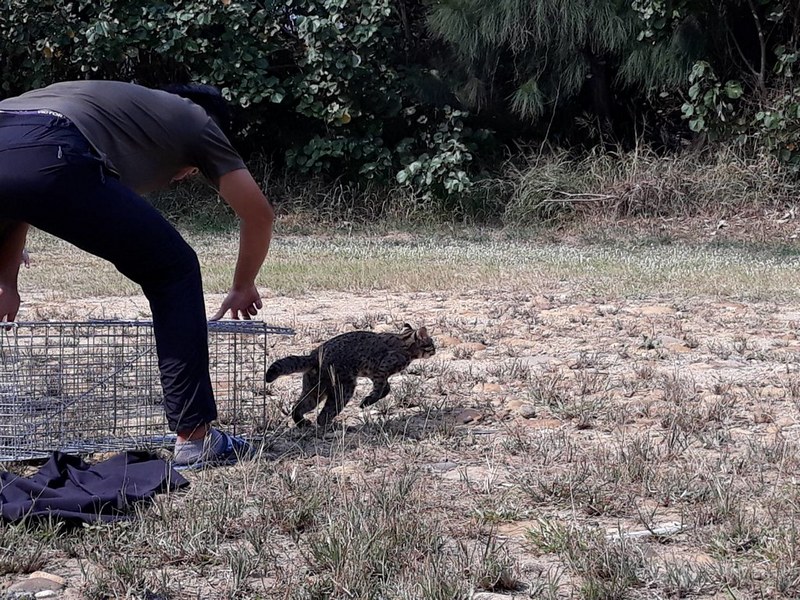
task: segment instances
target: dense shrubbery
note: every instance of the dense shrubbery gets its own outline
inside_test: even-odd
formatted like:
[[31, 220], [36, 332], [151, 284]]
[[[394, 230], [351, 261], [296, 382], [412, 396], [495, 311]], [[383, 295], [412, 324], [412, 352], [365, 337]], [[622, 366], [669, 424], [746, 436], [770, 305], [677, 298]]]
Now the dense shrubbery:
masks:
[[677, 90], [682, 101], [681, 112], [691, 131], [706, 135], [713, 140], [734, 144], [752, 152], [761, 148], [769, 149], [783, 162], [800, 167], [800, 79], [796, 67], [800, 38], [800, 4], [790, 0], [734, 0], [723, 3], [706, 0], [637, 0], [645, 27], [640, 34], [647, 43], [655, 43], [690, 23], [703, 34], [703, 43], [686, 81]]
[[155, 85], [170, 81], [194, 80], [215, 84], [245, 113], [240, 121], [244, 149], [268, 154], [296, 172], [364, 180], [398, 181], [428, 194], [461, 191], [470, 182], [466, 172], [473, 157], [468, 148], [470, 134], [457, 111], [448, 107], [446, 94], [440, 101], [421, 101], [421, 88], [445, 88], [432, 71], [412, 61], [409, 54], [421, 50], [422, 12], [418, 7], [401, 7], [387, 0], [287, 0], [268, 2], [206, 0], [144, 3], [114, 0], [64, 2], [23, 0], [8, 4], [0, 16], [0, 86], [6, 96], [65, 78], [117, 78]]
[[0, 94], [9, 95], [57, 80], [88, 77], [133, 80], [149, 86], [188, 79], [216, 84], [240, 108], [239, 144], [246, 153], [260, 154], [293, 176], [321, 176], [342, 181], [397, 185], [421, 199], [457, 197], [461, 207], [468, 192], [481, 196], [474, 183], [502, 171], [503, 147], [548, 143], [583, 147], [630, 148], [643, 141], [663, 151], [675, 150], [702, 139], [738, 144], [748, 152], [766, 147], [786, 162], [800, 158], [800, 88], [797, 73], [800, 8], [792, 0], [735, 0], [723, 3], [707, 0], [597, 0], [521, 2], [514, 0], [444, 0], [434, 3], [398, 0], [181, 0], [141, 3], [128, 0], [14, 0], [0, 11]]

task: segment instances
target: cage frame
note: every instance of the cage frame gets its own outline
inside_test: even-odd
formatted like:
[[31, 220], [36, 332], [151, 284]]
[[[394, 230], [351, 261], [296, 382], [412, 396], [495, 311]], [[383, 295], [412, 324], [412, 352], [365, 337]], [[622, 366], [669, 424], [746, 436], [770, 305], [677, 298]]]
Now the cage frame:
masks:
[[[0, 326], [0, 463], [17, 462], [45, 458], [56, 451], [86, 455], [98, 452], [166, 448], [174, 443], [175, 435], [167, 426], [158, 367], [152, 320], [95, 319], [91, 320], [17, 321]], [[266, 413], [267, 391], [263, 377], [267, 367], [270, 336], [294, 335], [293, 329], [251, 320], [222, 320], [208, 322], [209, 368], [221, 419], [227, 419], [226, 429], [235, 435], [249, 434], [239, 420], [244, 418], [246, 396], [248, 410]], [[80, 431], [87, 423], [98, 424], [96, 429]], [[249, 375], [243, 371], [251, 365], [254, 369]], [[221, 356], [224, 351], [226, 355], [223, 371]], [[80, 408], [96, 411], [85, 414]], [[242, 352], [251, 354], [243, 361]]]

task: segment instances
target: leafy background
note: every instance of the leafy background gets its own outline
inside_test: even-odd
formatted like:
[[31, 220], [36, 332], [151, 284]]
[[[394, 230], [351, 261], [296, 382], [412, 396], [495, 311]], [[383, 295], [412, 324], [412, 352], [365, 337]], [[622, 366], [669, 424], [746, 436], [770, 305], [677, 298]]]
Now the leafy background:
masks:
[[0, 94], [8, 96], [61, 79], [114, 78], [151, 85], [195, 80], [218, 86], [237, 108], [236, 143], [248, 157], [260, 156], [292, 176], [351, 182], [356, 185], [401, 186], [420, 199], [468, 196], [531, 148], [564, 148], [574, 153], [628, 149], [644, 144], [662, 155], [716, 145], [735, 147], [746, 155], [769, 151], [786, 167], [800, 162], [800, 90], [796, 73], [800, 7], [789, 0], [733, 0], [723, 3], [707, 0], [538, 0], [445, 0], [427, 3], [410, 0], [210, 0], [173, 2], [6, 0], [0, 15]]

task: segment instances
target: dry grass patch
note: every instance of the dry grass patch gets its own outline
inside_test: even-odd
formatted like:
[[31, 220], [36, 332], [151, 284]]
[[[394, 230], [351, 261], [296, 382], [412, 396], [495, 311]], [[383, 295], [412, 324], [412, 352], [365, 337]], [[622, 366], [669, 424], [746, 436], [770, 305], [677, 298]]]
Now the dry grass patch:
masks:
[[[791, 597], [800, 593], [796, 471], [800, 466], [800, 306], [796, 256], [739, 246], [562, 245], [476, 236], [450, 239], [368, 237], [278, 239], [263, 279], [267, 320], [296, 327], [296, 337], [271, 340], [269, 351], [275, 357], [306, 350], [333, 335], [353, 329], [394, 330], [406, 322], [429, 326], [439, 346], [435, 357], [392, 379], [393, 394], [369, 411], [358, 409], [358, 394], [333, 430], [300, 432], [287, 425], [287, 413], [299, 390], [299, 380], [287, 377], [269, 386], [270, 400], [262, 457], [246, 464], [191, 475], [192, 487], [139, 508], [136, 521], [70, 531], [34, 523], [0, 529], [0, 582], [8, 583], [39, 567], [67, 577], [71, 598], [465, 599], [480, 591], [537, 598]], [[32, 244], [35, 266], [24, 272], [23, 287], [34, 297], [27, 314], [86, 316], [87, 307], [102, 305], [108, 316], [136, 317], [146, 307], [140, 296], [95, 299], [113, 288], [107, 267], [90, 262], [76, 272], [57, 267], [74, 259], [66, 247], [38, 235]], [[207, 272], [211, 306], [227, 285], [236, 245], [225, 237], [206, 235], [195, 240]]]

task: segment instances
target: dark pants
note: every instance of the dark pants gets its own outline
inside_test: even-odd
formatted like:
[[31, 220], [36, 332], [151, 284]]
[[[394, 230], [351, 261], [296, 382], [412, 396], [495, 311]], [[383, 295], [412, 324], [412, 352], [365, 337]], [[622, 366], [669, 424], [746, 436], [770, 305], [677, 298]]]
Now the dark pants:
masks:
[[151, 308], [167, 417], [171, 430], [184, 431], [214, 420], [217, 415], [209, 374], [207, 324], [199, 265], [196, 254], [180, 235], [151, 205], [104, 170], [101, 162], [85, 138], [69, 120], [44, 114], [0, 114], [0, 219], [24, 222], [65, 240], [84, 250], [109, 261], [124, 275], [141, 286]]

